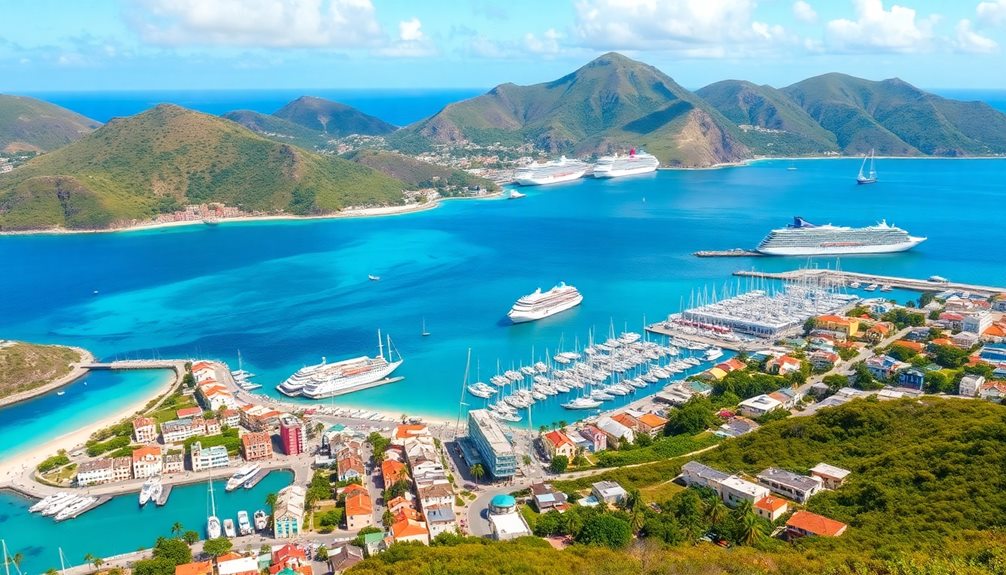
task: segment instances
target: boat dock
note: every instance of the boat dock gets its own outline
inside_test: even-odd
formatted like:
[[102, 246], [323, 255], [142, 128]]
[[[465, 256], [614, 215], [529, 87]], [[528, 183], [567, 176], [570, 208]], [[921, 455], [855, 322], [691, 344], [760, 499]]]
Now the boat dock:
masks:
[[245, 482], [244, 488], [249, 489], [253, 488], [268, 475], [272, 471], [269, 469], [260, 469], [254, 477]]
[[81, 515], [98, 507], [112, 500], [113, 497], [109, 495], [98, 496], [96, 501], [90, 505], [82, 509], [76, 513], [63, 520], [75, 519]]
[[756, 251], [737, 248], [727, 250], [703, 250], [697, 251], [692, 254], [697, 257], [707, 258], [714, 257], [763, 257], [766, 255]]
[[398, 376], [394, 377], [386, 378], [377, 381], [352, 387], [352, 388], [343, 390], [326, 397], [326, 398], [336, 397], [347, 394], [388, 384], [397, 382], [403, 380], [404, 376]]
[[981, 296], [990, 297], [997, 294], [1006, 293], [1006, 287], [989, 286], [954, 282], [937, 282], [926, 280], [825, 269], [800, 269], [783, 272], [765, 272], [753, 270], [743, 270], [734, 272], [734, 276], [762, 278], [789, 281], [817, 281], [823, 283], [841, 284], [846, 285], [855, 282], [870, 284], [886, 285], [895, 288], [921, 292], [940, 292], [949, 290], [967, 292]]
[[658, 334], [711, 347], [717, 347], [733, 351], [754, 351], [765, 347], [765, 342], [756, 340], [734, 340], [717, 337], [711, 334], [688, 333], [667, 322], [658, 322], [646, 326], [646, 332]]
[[166, 504], [171, 493], [173, 485], [163, 485], [162, 490], [159, 496], [155, 501], [156, 506], [160, 507]]

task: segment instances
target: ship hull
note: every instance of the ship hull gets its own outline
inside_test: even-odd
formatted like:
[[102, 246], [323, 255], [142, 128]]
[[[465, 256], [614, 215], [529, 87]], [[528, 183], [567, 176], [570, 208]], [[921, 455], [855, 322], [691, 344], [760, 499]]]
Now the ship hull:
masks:
[[358, 376], [339, 382], [310, 389], [306, 387], [300, 392], [301, 396], [310, 399], [324, 399], [341, 395], [368, 388], [388, 377], [401, 365], [402, 361], [390, 362], [386, 367], [367, 374]]
[[554, 176], [534, 177], [520, 177], [515, 180], [517, 184], [524, 186], [537, 186], [555, 184], [573, 181], [582, 178], [586, 172], [585, 168], [582, 170], [578, 170], [568, 174]]
[[537, 310], [529, 312], [516, 311], [512, 310], [507, 314], [513, 324], [523, 323], [540, 320], [573, 308], [579, 305], [583, 300], [583, 295], [577, 295], [577, 297], [566, 302], [558, 303], [557, 305], [548, 307], [541, 310]]
[[601, 179], [606, 179], [645, 174], [655, 172], [659, 166], [656, 165], [652, 165], [648, 166], [642, 166], [623, 169], [616, 169], [599, 171], [595, 170], [593, 173], [593, 177]]
[[800, 247], [796, 246], [778, 247], [759, 247], [756, 251], [765, 255], [782, 256], [800, 256], [833, 255], [879, 254], [903, 252], [913, 248], [923, 242], [927, 238], [910, 238], [909, 241], [883, 245], [833, 246], [812, 246]]

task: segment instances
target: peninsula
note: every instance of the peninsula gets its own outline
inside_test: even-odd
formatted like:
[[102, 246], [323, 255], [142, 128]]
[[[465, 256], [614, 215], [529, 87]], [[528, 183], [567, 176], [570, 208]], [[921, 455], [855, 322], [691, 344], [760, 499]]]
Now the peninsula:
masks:
[[87, 370], [81, 366], [94, 361], [91, 353], [81, 348], [52, 345], [41, 345], [15, 341], [0, 341], [0, 407], [29, 399], [57, 389], [74, 381], [85, 375]]

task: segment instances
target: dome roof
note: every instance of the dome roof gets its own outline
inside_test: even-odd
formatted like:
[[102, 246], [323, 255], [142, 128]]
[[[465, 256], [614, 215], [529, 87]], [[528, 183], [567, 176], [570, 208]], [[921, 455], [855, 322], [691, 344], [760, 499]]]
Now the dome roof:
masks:
[[493, 497], [490, 504], [494, 507], [502, 508], [509, 507], [517, 505], [516, 504], [515, 498], [509, 495], [505, 494], [500, 494]]

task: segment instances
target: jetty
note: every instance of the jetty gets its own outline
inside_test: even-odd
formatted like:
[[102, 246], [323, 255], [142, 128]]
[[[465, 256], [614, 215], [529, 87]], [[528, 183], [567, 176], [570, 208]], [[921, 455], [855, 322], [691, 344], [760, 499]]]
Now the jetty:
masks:
[[271, 471], [271, 469], [260, 469], [252, 478], [245, 482], [244, 488], [249, 489], [253, 488], [268, 475]]
[[159, 360], [155, 359], [153, 360], [124, 360], [109, 362], [94, 362], [82, 364], [81, 367], [90, 370], [133, 370], [156, 369], [167, 369], [180, 370], [184, 372], [185, 363], [190, 360], [174, 359]]
[[170, 484], [162, 486], [162, 490], [159, 496], [155, 501], [156, 506], [160, 507], [165, 505], [167, 503], [173, 487], [173, 485]]
[[707, 258], [716, 257], [763, 257], [766, 255], [758, 251], [739, 248], [734, 248], [729, 250], [702, 250], [694, 252], [693, 255], [697, 257]]
[[847, 285], [853, 282], [869, 284], [887, 285], [896, 288], [920, 292], [960, 291], [986, 297], [1006, 293], [1006, 287], [1000, 287], [945, 281], [936, 281], [827, 269], [799, 269], [783, 272], [766, 272], [754, 270], [744, 270], [733, 272], [735, 276], [750, 277], [788, 281], [814, 281], [822, 283]]

